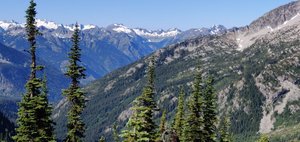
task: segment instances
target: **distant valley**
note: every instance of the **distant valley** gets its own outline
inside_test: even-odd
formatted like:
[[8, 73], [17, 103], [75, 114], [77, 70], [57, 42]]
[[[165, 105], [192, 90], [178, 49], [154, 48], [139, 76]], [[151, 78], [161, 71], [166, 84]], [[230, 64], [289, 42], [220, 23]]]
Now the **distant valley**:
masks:
[[[253, 142], [258, 136], [258, 132], [265, 133], [271, 136], [271, 141], [292, 141], [297, 139], [299, 134], [298, 128], [300, 127], [299, 110], [300, 80], [300, 25], [300, 8], [298, 2], [293, 2], [277, 8], [265, 14], [246, 26], [237, 28], [228, 29], [224, 34], [214, 35], [203, 35], [196, 38], [187, 40], [158, 50], [150, 55], [157, 56], [156, 81], [156, 101], [160, 109], [167, 109], [167, 118], [171, 122], [174, 115], [178, 97], [178, 91], [181, 86], [185, 86], [187, 92], [191, 92], [192, 83], [196, 67], [200, 65], [204, 73], [212, 75], [216, 78], [215, 88], [217, 89], [219, 110], [221, 115], [227, 112], [231, 113], [231, 130], [234, 134], [235, 141], [245, 141]], [[131, 114], [132, 101], [140, 94], [145, 83], [146, 67], [150, 60], [150, 56], [141, 59], [136, 62], [108, 74], [102, 78], [86, 86], [85, 89], [88, 93], [87, 99], [88, 99], [87, 107], [84, 112], [83, 117], [88, 126], [87, 133], [90, 135], [84, 140], [91, 141], [96, 139], [101, 135], [109, 136], [111, 141], [113, 123], [117, 122], [122, 130]], [[67, 103], [64, 99], [57, 107], [54, 115], [59, 125], [57, 128], [58, 137], [63, 137], [65, 117], [63, 116]], [[157, 113], [156, 118], [160, 117], [162, 113]]]
[[[113, 24], [104, 28], [93, 25], [81, 25], [80, 28], [82, 32], [81, 35], [82, 40], [80, 44], [83, 56], [82, 61], [87, 69], [87, 78], [81, 82], [85, 84], [96, 79], [98, 79], [108, 73], [120, 67], [122, 67], [150, 54], [158, 49], [168, 45], [203, 35], [213, 35], [225, 33], [227, 29], [223, 26], [220, 25], [209, 28], [191, 29], [186, 31], [182, 31], [178, 29], [161, 30], [153, 31], [140, 28], [129, 28], [121, 24]], [[37, 20], [37, 25], [42, 35], [38, 37], [38, 48], [37, 52], [38, 56], [42, 58], [45, 63], [43, 64], [48, 64], [58, 71], [55, 72], [49, 71], [50, 73], [63, 74], [67, 61], [67, 53], [71, 46], [71, 39], [70, 39], [74, 29], [74, 25], [64, 25], [44, 20]], [[28, 45], [25, 36], [25, 30], [24, 25], [13, 21], [9, 22], [5, 21], [0, 21], [0, 43], [15, 50], [19, 51], [19, 54], [27, 55]], [[10, 80], [10, 78], [17, 78], [16, 74], [11, 76], [7, 76], [5, 71], [1, 71], [0, 86], [3, 90], [0, 96], [18, 96], [22, 89], [27, 78], [24, 76], [18, 83]], [[64, 86], [60, 87], [55, 87], [53, 92], [51, 94], [52, 101], [56, 101], [61, 98], [60, 91]], [[8, 54], [6, 53], [2, 53], [1, 63], [4, 65], [10, 63], [12, 59], [4, 57]], [[18, 88], [12, 90], [8, 87], [9, 85]], [[67, 82], [63, 77], [58, 80], [63, 82]], [[22, 74], [27, 74], [25, 70], [21, 70]], [[25, 60], [21, 57], [18, 57], [20, 61]]]
[[[106, 27], [100, 27], [93, 25], [80, 25], [81, 33], [81, 39], [80, 46], [82, 50], [82, 62], [86, 69], [87, 78], [80, 81], [86, 93], [86, 107], [83, 112], [82, 117], [87, 129], [84, 141], [96, 141], [101, 136], [105, 136], [107, 141], [113, 141], [113, 125], [117, 124], [119, 133], [125, 126], [128, 119], [132, 114], [131, 108], [134, 100], [140, 95], [146, 82], [146, 74], [147, 66], [154, 55], [156, 59], [155, 100], [160, 110], [166, 110], [166, 118], [168, 122], [172, 122], [178, 101], [179, 90], [182, 85], [187, 94], [192, 93], [191, 89], [197, 66], [200, 66], [204, 75], [212, 75], [215, 79], [214, 86], [218, 100], [218, 115], [228, 114], [231, 122], [230, 129], [235, 141], [253, 142], [258, 138], [260, 133], [267, 134], [272, 142], [293, 141], [299, 141], [300, 125], [300, 1], [294, 1], [271, 10], [247, 25], [240, 27], [227, 28], [221, 25], [216, 25], [209, 28], [196, 28], [184, 31], [175, 28], [167, 30], [149, 30], [141, 28], [130, 28], [120, 24], [113, 24]], [[37, 19], [37, 25], [42, 35], [38, 37], [37, 44], [38, 63], [46, 66], [45, 72], [49, 78], [49, 98], [54, 107], [53, 118], [56, 124], [55, 131], [57, 137], [60, 141], [66, 136], [67, 108], [69, 104], [65, 97], [61, 97], [61, 90], [67, 87], [68, 81], [64, 75], [68, 61], [67, 55], [72, 44], [71, 37], [74, 31], [74, 25], [65, 25], [45, 20]], [[0, 111], [11, 120], [15, 121], [17, 108], [16, 104], [19, 100], [29, 73], [29, 63], [28, 48], [24, 25], [13, 21], [0, 21]], [[155, 112], [155, 122], [161, 117], [162, 112]], [[186, 94], [185, 101], [190, 98]]]

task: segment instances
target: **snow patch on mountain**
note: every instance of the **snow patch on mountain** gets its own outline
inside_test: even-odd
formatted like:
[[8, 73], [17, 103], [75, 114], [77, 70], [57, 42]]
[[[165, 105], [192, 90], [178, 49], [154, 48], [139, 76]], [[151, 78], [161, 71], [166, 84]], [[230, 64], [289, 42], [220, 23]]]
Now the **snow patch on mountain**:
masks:
[[13, 21], [9, 22], [5, 21], [0, 21], [0, 27], [5, 30], [6, 30], [12, 27], [21, 26], [21, 24], [19, 24]]
[[300, 20], [300, 13], [298, 13], [290, 19], [286, 21], [281, 25], [280, 25], [275, 29], [278, 30], [286, 26], [292, 25], [298, 23]]
[[83, 25], [82, 31], [83, 30], [87, 30], [96, 28], [96, 26], [94, 25], [88, 24], [90, 25]]
[[267, 26], [264, 28], [254, 33], [250, 33], [250, 34], [246, 32], [244, 33], [238, 33], [236, 40], [239, 46], [239, 48], [237, 48], [237, 50], [242, 51], [251, 45], [255, 42], [255, 40], [268, 34], [272, 32], [275, 32], [282, 29], [283, 28], [290, 26], [295, 25], [300, 23], [300, 14], [298, 13], [290, 19], [284, 22], [280, 25], [276, 27]]
[[75, 30], [75, 26], [73, 25], [68, 25], [64, 26], [65, 28], [71, 31], [74, 31]]
[[7, 30], [10, 25], [10, 23], [5, 23], [7, 22], [0, 21], [0, 27], [4, 29], [5, 30]]
[[[59, 27], [63, 27], [71, 31], [74, 31], [75, 27], [75, 25], [66, 25], [58, 24], [54, 22], [45, 20], [37, 19], [36, 20], [36, 26], [39, 27], [43, 27], [47, 29], [50, 29], [55, 30], [59, 28]], [[21, 27], [25, 27], [25, 23], [20, 24], [16, 22], [12, 21], [10, 22], [4, 21], [0, 21], [0, 27], [5, 30], [8, 30], [9, 28], [18, 27], [18, 26]], [[96, 28], [97, 26], [90, 24], [86, 25], [80, 25], [79, 28], [81, 30], [87, 30]]]
[[36, 19], [36, 26], [39, 27], [44, 27], [48, 29], [56, 29], [60, 26], [62, 25], [58, 24], [57, 24], [53, 22], [39, 19]]
[[65, 34], [58, 33], [54, 33], [53, 36], [63, 39], [65, 38], [69, 38], [71, 37]]
[[[90, 24], [86, 25], [79, 25], [78, 29], [79, 28], [81, 30], [88, 30], [92, 29], [97, 28], [97, 26]], [[71, 31], [74, 31], [76, 27], [75, 26], [73, 23], [72, 25], [68, 25], [64, 26], [65, 28]]]
[[121, 32], [126, 33], [130, 33], [133, 31], [131, 29], [121, 24], [114, 24], [113, 26], [115, 27], [111, 30], [121, 33]]
[[165, 31], [161, 30], [157, 31], [150, 31], [143, 29], [135, 28], [137, 29], [133, 29], [133, 30], [136, 34], [141, 36], [156, 37], [172, 37], [177, 35], [181, 33], [181, 31], [175, 28], [176, 29], [172, 29]]
[[214, 35], [217, 34], [221, 34], [225, 33], [227, 29], [226, 28], [225, 26], [221, 25], [216, 25], [212, 26], [210, 30], [210, 34]]
[[[142, 37], [146, 39], [146, 41], [151, 42], [159, 42], [165, 39], [166, 38], [175, 38], [179, 36], [178, 38], [183, 38], [183, 39], [192, 37], [194, 38], [201, 35], [216, 34], [224, 33], [227, 29], [224, 26], [220, 25], [216, 25], [210, 28], [205, 28], [193, 29], [185, 31], [182, 31], [176, 28], [174, 28], [166, 30], [161, 29], [157, 30], [149, 30], [141, 28], [130, 28], [122, 24], [112, 24], [102, 30], [106, 31], [110, 31], [120, 33], [125, 33], [129, 35], [129, 36], [133, 36], [137, 35]], [[60, 24], [46, 20], [36, 19], [36, 26], [38, 27], [42, 27], [46, 29], [53, 30], [53, 35], [59, 38], [68, 38], [70, 37], [69, 33], [61, 32], [61, 30], [57, 31], [55, 31], [61, 28], [62, 28], [69, 31], [74, 31], [75, 29], [75, 25], [73, 24], [68, 25]], [[25, 27], [25, 23], [19, 24], [15, 22], [8, 22], [0, 21], [0, 27], [6, 31], [9, 29], [13, 27], [19, 26], [24, 28]], [[79, 25], [79, 29], [83, 31], [85, 30], [89, 30], [96, 29], [98, 26], [90, 24], [86, 24], [88, 25]]]

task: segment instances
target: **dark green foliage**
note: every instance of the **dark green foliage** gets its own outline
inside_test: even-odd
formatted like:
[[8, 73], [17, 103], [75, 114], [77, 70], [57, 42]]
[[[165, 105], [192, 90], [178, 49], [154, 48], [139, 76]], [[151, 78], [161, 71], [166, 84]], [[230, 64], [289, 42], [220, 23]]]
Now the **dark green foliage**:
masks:
[[37, 128], [35, 120], [36, 120], [36, 117], [34, 117], [35, 113], [33, 109], [34, 109], [33, 104], [32, 98], [30, 98], [29, 94], [25, 94], [23, 97], [23, 98], [19, 104], [18, 115], [17, 123], [18, 127], [16, 130], [17, 134], [17, 135], [13, 137], [15, 141], [20, 142], [22, 142], [34, 140], [35, 137], [38, 137], [36, 131]]
[[4, 141], [7, 142], [13, 142], [12, 137], [13, 136], [15, 132], [14, 131], [15, 127], [13, 123], [4, 116], [4, 115], [0, 110], [0, 127], [1, 125], [0, 130], [0, 142]]
[[99, 142], [105, 142], [105, 137], [101, 136], [99, 140]]
[[217, 140], [217, 132], [216, 128], [217, 120], [217, 100], [215, 91], [213, 86], [214, 80], [212, 77], [209, 77], [206, 81], [204, 93], [204, 108], [203, 112], [204, 116], [204, 130], [203, 128], [205, 135], [205, 141], [209, 142], [213, 142]]
[[40, 141], [44, 141], [51, 142], [55, 141], [54, 132], [54, 126], [53, 128], [54, 123], [51, 117], [52, 113], [52, 108], [49, 103], [47, 97], [48, 96], [47, 81], [46, 75], [44, 75], [43, 83], [42, 86], [41, 91], [42, 89], [41, 95], [39, 95], [37, 103], [38, 107], [39, 105], [37, 112], [38, 110], [38, 118], [37, 122], [39, 125], [39, 130], [41, 134], [40, 134], [41, 136]]
[[[84, 121], [88, 127], [85, 139], [85, 141], [91, 141], [98, 140], [100, 135], [105, 135], [107, 140], [112, 141], [113, 139], [111, 133], [104, 133], [106, 127], [111, 126], [122, 112], [130, 107], [134, 99], [140, 96], [146, 82], [145, 72], [147, 61], [148, 63], [149, 58], [144, 58], [148, 60], [141, 60], [129, 66], [122, 68], [111, 73], [99, 80], [92, 83], [86, 87], [87, 95], [93, 97], [89, 101], [83, 115]], [[156, 97], [160, 97], [161, 92], [165, 91], [169, 91], [175, 94], [179, 91], [178, 87], [192, 81], [193, 79], [193, 71], [185, 71], [188, 69], [194, 68], [198, 61], [196, 60], [181, 60], [181, 58], [172, 62], [167, 65], [162, 65], [163, 60], [168, 54], [158, 57], [157, 67], [155, 73], [157, 77], [155, 83], [155, 89], [158, 94]], [[173, 97], [166, 99], [162, 102], [160, 108], [164, 108], [169, 112], [168, 116], [174, 116], [175, 112], [176, 104], [170, 102]], [[129, 69], [140, 64], [141, 64], [141, 68], [136, 68], [136, 71], [130, 77], [123, 77]], [[67, 120], [62, 116], [61, 116], [57, 126], [60, 127], [58, 135], [62, 138], [63, 130], [60, 124]], [[117, 81], [113, 84], [113, 89], [105, 91], [105, 88], [115, 80]], [[232, 57], [232, 55], [222, 55], [222, 59]], [[119, 127], [125, 126], [125, 121], [120, 123]], [[219, 54], [209, 53], [209, 56], [216, 56]], [[221, 66], [230, 66], [223, 62]], [[231, 70], [228, 74], [234, 74]], [[186, 88], [188, 94], [190, 90]], [[114, 107], [117, 103], [119, 107]], [[218, 50], [219, 53], [224, 51]], [[184, 73], [182, 75], [178, 73]], [[220, 78], [216, 78], [218, 81]]]
[[166, 114], [167, 116], [166, 111], [165, 109], [162, 114], [162, 116], [160, 122], [159, 130], [160, 134], [159, 136], [161, 136], [166, 129], [167, 122], [166, 119]]
[[300, 123], [300, 112], [298, 111], [292, 112], [291, 108], [290, 110], [289, 107], [290, 106], [298, 106], [300, 104], [300, 100], [296, 100], [298, 101], [294, 101], [288, 102], [286, 106], [281, 114], [279, 114], [276, 112], [274, 116], [275, 116], [276, 120], [276, 122], [274, 124], [275, 129], [279, 129], [289, 126], [294, 126]]
[[[242, 101], [247, 102], [247, 100], [251, 100], [251, 103], [245, 103], [239, 110], [233, 111], [231, 117], [232, 123], [231, 128], [232, 132], [236, 134], [240, 134], [242, 133], [247, 135], [251, 135], [255, 134], [255, 132], [259, 130], [260, 121], [262, 116], [262, 103], [264, 99], [263, 95], [258, 89], [253, 78], [252, 79], [251, 75], [245, 77], [245, 80], [246, 83], [244, 87], [240, 92], [240, 94], [243, 94], [244, 100]], [[247, 107], [249, 111], [247, 114], [244, 110], [245, 107]]]
[[[234, 50], [236, 43], [224, 42], [223, 37], [216, 36], [214, 37], [202, 37], [166, 48], [162, 51], [157, 60], [155, 89], [157, 93], [157, 98], [160, 98], [164, 92], [175, 94], [179, 92], [179, 86], [189, 84], [194, 78], [192, 69], [197, 65], [199, 60], [207, 60], [202, 72], [210, 74], [215, 77], [215, 84], [216, 94], [229, 88], [229, 93], [226, 93], [227, 98], [224, 103], [228, 104], [229, 107], [233, 106], [233, 100], [239, 101], [239, 107], [234, 109], [231, 113], [230, 119], [232, 124], [229, 131], [232, 132], [234, 141], [254, 142], [256, 137], [262, 115], [262, 105], [265, 99], [255, 84], [255, 77], [262, 72], [270, 72], [270, 70], [265, 70], [268, 58], [276, 59], [278, 61], [293, 57], [299, 53], [299, 41], [280, 43], [279, 44], [267, 41], [259, 41], [242, 52]], [[111, 133], [104, 133], [105, 129], [113, 124], [121, 113], [129, 108], [136, 97], [140, 95], [146, 81], [145, 74], [146, 63], [149, 58], [145, 57], [137, 62], [115, 71], [92, 83], [86, 87], [87, 94], [92, 98], [87, 104], [87, 108], [85, 109], [83, 118], [88, 128], [85, 140], [90, 141], [98, 140], [100, 135], [105, 135], [108, 141], [112, 141], [112, 137]], [[159, 104], [161, 108], [165, 108], [168, 112], [168, 117], [174, 117], [177, 103], [173, 102], [175, 95], [172, 95]], [[285, 73], [286, 69], [292, 70], [288, 72], [292, 74], [294, 69], [290, 65], [286, 68], [282, 68], [283, 64], [279, 62], [279, 66], [274, 66], [274, 71], [280, 71], [277, 76], [288, 76], [293, 78], [293, 80], [298, 80], [299, 72], [296, 73], [297, 76], [291, 76]], [[164, 64], [166, 58], [176, 53], [180, 54], [180, 57], [167, 64]], [[140, 64], [141, 66], [130, 76], [123, 76], [132, 68]], [[209, 44], [211, 48], [208, 52], [205, 47], [201, 45], [202, 41], [211, 41]], [[242, 88], [235, 88], [234, 83], [244, 79], [244, 84]], [[185, 49], [194, 44], [196, 47], [195, 52], [189, 52]], [[113, 89], [105, 91], [105, 88], [114, 81]], [[120, 129], [124, 126], [126, 122], [120, 122]], [[186, 94], [190, 94], [190, 89], [185, 88]], [[60, 123], [67, 120], [60, 116]], [[268, 49], [275, 51], [271, 54], [268, 53]], [[285, 52], [285, 55], [281, 54], [281, 50]], [[221, 47], [215, 44], [223, 44]], [[116, 109], [115, 104], [119, 105]], [[281, 56], [272, 56], [275, 54]], [[277, 41], [274, 37], [273, 41]], [[157, 123], [159, 118], [156, 118]]]
[[271, 142], [296, 142], [300, 141], [300, 134], [299, 136], [300, 130], [300, 125], [298, 122], [298, 124], [290, 126], [285, 127], [281, 127], [281, 128], [272, 132], [268, 133], [268, 136]]
[[[16, 130], [17, 135], [13, 137], [15, 141], [20, 142], [32, 141], [36, 142], [38, 141], [37, 139], [39, 136], [37, 130], [38, 126], [36, 121], [37, 119], [35, 110], [36, 106], [35, 103], [36, 105], [37, 96], [31, 97], [30, 98], [30, 94], [27, 92], [23, 97], [23, 98], [19, 104], [18, 115], [17, 123], [18, 127]], [[29, 87], [26, 87], [27, 91], [28, 90], [27, 88]]]
[[292, 101], [287, 103], [282, 113], [278, 114], [280, 113], [275, 112], [274, 115], [274, 116], [276, 120], [274, 124], [274, 130], [275, 130], [274, 134], [269, 135], [270, 141], [274, 142], [293, 141], [300, 141], [300, 134], [299, 136], [300, 131], [299, 126], [300, 128], [300, 112], [298, 111], [293, 111], [292, 107], [295, 106], [299, 106], [300, 102], [300, 100], [295, 100], [297, 101]]
[[230, 124], [231, 126], [229, 118], [226, 116], [224, 116], [221, 124], [219, 132], [220, 132], [220, 142], [232, 142], [231, 137], [231, 135], [229, 131], [230, 131]]
[[258, 140], [255, 142], [270, 142], [269, 137], [266, 135], [262, 134]]
[[118, 133], [118, 129], [117, 131], [118, 127], [116, 123], [114, 123], [113, 128], [113, 138], [115, 142], [120, 142], [119, 134]]
[[185, 93], [183, 87], [181, 87], [178, 100], [178, 105], [177, 105], [175, 117], [173, 129], [174, 129], [177, 135], [181, 141], [183, 140], [182, 133], [184, 121], [184, 99]]
[[[38, 68], [37, 69], [36, 60], [36, 36], [37, 36], [39, 32], [35, 24], [35, 18], [37, 13], [35, 9], [36, 5], [37, 4], [33, 1], [35, 0], [31, 0], [30, 2], [30, 6], [28, 8], [26, 12], [26, 27], [27, 39], [30, 45], [30, 51], [29, 51], [31, 55], [31, 60], [32, 62], [30, 68], [31, 66], [31, 69], [30, 80], [34, 80], [36, 76], [36, 72]], [[30, 94], [33, 95], [35, 94]]]
[[201, 85], [202, 81], [201, 73], [200, 72], [195, 76], [195, 80], [193, 86], [193, 92], [189, 99], [188, 106], [187, 116], [186, 117], [183, 131], [183, 141], [186, 142], [200, 142], [204, 141], [204, 134], [203, 127], [204, 129], [203, 116], [203, 102], [202, 89], [203, 89]]
[[165, 142], [179, 142], [179, 139], [175, 131], [171, 130], [166, 130], [162, 135], [162, 141]]
[[67, 66], [68, 70], [65, 74], [67, 76], [71, 79], [71, 83], [68, 89], [64, 90], [63, 93], [66, 97], [68, 101], [70, 104], [70, 108], [68, 112], [68, 123], [67, 125], [68, 129], [67, 136], [65, 140], [67, 142], [79, 142], [83, 140], [80, 140], [84, 137], [85, 127], [80, 115], [81, 115], [83, 110], [85, 106], [85, 100], [84, 98], [85, 94], [82, 90], [80, 86], [80, 79], [86, 78], [85, 77], [85, 73], [84, 75], [85, 68], [80, 65], [79, 64], [81, 55], [79, 45], [79, 41], [80, 41], [78, 24], [76, 24], [74, 33], [73, 34], [72, 39], [73, 45], [69, 54], [69, 65]]
[[156, 104], [154, 100], [154, 79], [155, 75], [154, 58], [153, 56], [150, 61], [147, 74], [148, 80], [147, 84], [143, 91], [142, 95], [137, 98], [136, 99], [133, 103], [133, 107], [130, 109], [133, 111], [133, 115], [130, 118], [126, 126], [128, 128], [122, 132], [122, 136], [125, 142], [144, 142], [148, 141], [152, 142], [155, 141], [156, 137], [156, 125], [153, 118], [155, 109], [156, 109]]
[[[123, 141], [126, 142], [144, 141], [149, 141], [149, 138], [147, 139], [141, 139], [144, 137], [148, 137], [150, 136], [146, 132], [141, 130], [143, 123], [139, 118], [138, 120], [138, 114], [135, 112], [134, 112], [132, 116], [129, 119], [126, 125], [126, 130], [123, 130], [122, 133]], [[133, 107], [132, 111], [135, 111], [136, 111]], [[136, 103], [136, 102], [137, 101], [133, 102]]]
[[51, 107], [49, 107], [47, 96], [47, 92], [46, 83], [36, 76], [37, 72], [44, 68], [41, 66], [37, 66], [36, 61], [36, 37], [38, 33], [37, 27], [35, 26], [35, 22], [36, 10], [35, 12], [36, 3], [32, 0], [31, 0], [28, 8], [26, 12], [26, 25], [27, 39], [30, 45], [30, 49], [29, 53], [31, 54], [31, 70], [30, 77], [26, 85], [26, 92], [23, 96], [22, 100], [19, 104], [18, 117], [17, 121], [18, 127], [16, 130], [17, 135], [13, 137], [15, 141], [20, 142], [31, 142], [50, 141], [54, 141], [53, 130], [51, 116]]

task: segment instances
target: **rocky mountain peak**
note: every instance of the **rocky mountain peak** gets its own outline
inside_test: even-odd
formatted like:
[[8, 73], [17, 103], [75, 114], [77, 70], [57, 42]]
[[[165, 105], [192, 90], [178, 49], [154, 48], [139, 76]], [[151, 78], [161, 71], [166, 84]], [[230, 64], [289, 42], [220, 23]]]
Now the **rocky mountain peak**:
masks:
[[6, 30], [10, 28], [17, 27], [18, 26], [23, 27], [24, 24], [20, 24], [14, 21], [0, 21], [0, 28], [3, 28], [1, 29]]
[[210, 29], [210, 33], [213, 34], [222, 34], [226, 32], [227, 30], [227, 28], [225, 26], [221, 25], [213, 25]]
[[294, 1], [279, 7], [265, 14], [256, 20], [251, 23], [247, 28], [249, 31], [250, 32], [255, 32], [262, 29], [267, 28], [265, 27], [275, 28], [283, 24], [287, 21], [291, 19], [295, 16], [300, 12], [300, 2], [298, 1]]

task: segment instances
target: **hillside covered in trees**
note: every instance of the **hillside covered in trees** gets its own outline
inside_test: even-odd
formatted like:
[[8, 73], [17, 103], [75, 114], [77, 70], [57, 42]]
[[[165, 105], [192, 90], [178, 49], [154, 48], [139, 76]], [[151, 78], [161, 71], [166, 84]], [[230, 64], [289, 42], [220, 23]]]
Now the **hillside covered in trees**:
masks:
[[0, 142], [4, 141], [5, 142], [12, 142], [14, 141], [10, 138], [14, 135], [15, 135], [15, 130], [14, 132], [15, 127], [14, 123], [9, 120], [1, 111], [0, 113], [0, 127], [1, 125], [0, 130]]
[[[272, 135], [271, 141], [291, 141], [297, 138], [298, 130], [293, 128], [294, 125], [298, 126], [299, 121], [297, 111], [292, 111], [297, 104], [299, 91], [299, 24], [299, 17], [294, 17], [292, 13], [297, 14], [291, 7], [295, 6], [297, 2], [294, 2], [274, 10], [266, 14], [251, 24], [252, 29], [247, 29], [243, 27], [229, 31], [223, 35], [211, 36], [204, 36], [160, 49], [151, 55], [157, 57], [155, 86], [156, 90], [155, 100], [159, 108], [166, 109], [167, 113], [166, 117], [169, 122], [173, 119], [176, 108], [180, 86], [184, 87], [186, 94], [185, 99], [188, 99], [192, 91], [192, 86], [195, 70], [200, 63], [204, 75], [212, 75], [215, 79], [214, 85], [218, 98], [218, 111], [221, 116], [226, 112], [230, 114], [230, 130], [233, 134], [236, 141], [246, 140], [253, 141], [259, 137], [259, 132], [266, 133]], [[146, 82], [146, 69], [151, 57], [146, 57], [128, 66], [115, 71], [85, 87], [88, 101], [87, 106], [83, 114], [83, 118], [88, 127], [87, 130], [89, 136], [87, 140], [97, 139], [101, 135], [113, 136], [112, 127], [114, 123], [119, 123], [119, 131], [124, 127], [129, 117], [132, 113], [130, 110], [133, 104], [134, 99], [140, 95]], [[66, 102], [62, 101], [58, 106], [54, 113], [59, 126], [63, 126], [65, 120], [63, 116]], [[293, 20], [286, 22], [273, 14], [283, 10], [291, 11], [289, 16]], [[244, 37], [244, 40], [251, 38], [247, 44], [239, 42], [235, 39]], [[274, 29], [279, 28], [272, 31], [264, 26], [273, 23], [277, 23], [272, 25]], [[284, 135], [280, 132], [283, 128], [289, 130], [289, 135]], [[155, 114], [157, 124], [163, 112]], [[263, 22], [266, 18], [270, 19], [274, 18], [275, 21]], [[60, 135], [64, 130], [58, 127], [57, 131]], [[243, 45], [248, 47], [244, 49], [240, 48]], [[283, 16], [288, 14], [281, 13]], [[117, 103], [119, 107], [115, 107]]]
[[82, 36], [80, 28], [76, 22], [71, 38], [71, 46], [65, 55], [68, 59], [63, 78], [67, 78], [67, 83], [63, 82], [64, 90], [55, 90], [61, 92], [63, 99], [55, 106], [48, 101], [52, 85], [48, 85], [48, 81], [54, 77], [46, 73], [49, 71], [48, 65], [37, 57], [38, 39], [41, 35], [36, 24], [36, 2], [31, 0], [26, 12], [26, 39], [29, 45], [26, 58], [30, 68], [22, 99], [18, 104], [18, 109], [16, 125], [7, 118], [7, 116], [14, 117], [14, 113], [0, 114], [0, 141], [33, 142], [52, 142], [56, 141], [77, 142], [85, 141], [90, 142], [98, 141], [151, 142], [232, 142], [238, 141], [251, 142], [255, 141], [266, 142], [299, 141], [300, 125], [299, 113], [300, 85], [300, 29], [299, 2], [292, 2], [271, 11], [244, 27], [230, 29], [220, 34], [207, 34], [159, 49], [153, 53], [127, 66], [116, 70], [97, 80], [84, 86], [81, 81], [86, 77], [87, 68], [82, 60], [82, 51], [81, 46]]

